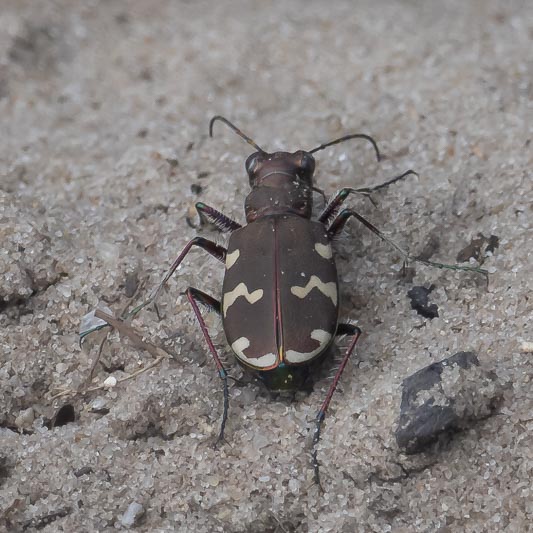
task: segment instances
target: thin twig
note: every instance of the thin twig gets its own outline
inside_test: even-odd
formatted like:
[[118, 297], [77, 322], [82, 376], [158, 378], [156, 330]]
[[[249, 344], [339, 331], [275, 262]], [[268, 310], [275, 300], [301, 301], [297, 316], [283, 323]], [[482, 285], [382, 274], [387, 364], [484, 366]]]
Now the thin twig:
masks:
[[[90, 369], [89, 374], [86, 380], [86, 384], [89, 385], [93, 378], [94, 372], [103, 352], [103, 349], [111, 331], [107, 330], [105, 335], [101, 342], [95, 359], [92, 364]], [[136, 297], [140, 291], [144, 286], [144, 281], [139, 283], [134, 293], [126, 302], [120, 314], [120, 318], [124, 318], [127, 310], [131, 303]]]
[[101, 355], [103, 351], [104, 346], [108, 338], [108, 336], [110, 332], [108, 330], [105, 335], [101, 342], [96, 356], [91, 366], [88, 377], [87, 376], [86, 382], [87, 384], [91, 383], [95, 369], [99, 361], [100, 361]]
[[122, 320], [117, 318], [97, 308], [95, 312], [95, 317], [102, 319], [119, 331], [119, 333], [128, 337], [138, 348], [146, 350], [155, 358], [160, 356], [159, 350], [163, 350], [167, 354], [172, 357], [172, 353], [162, 346], [157, 346], [145, 340], [136, 332], [134, 328]]
[[[61, 392], [51, 397], [51, 400], [54, 400], [60, 397], [70, 395], [83, 395], [92, 392], [109, 388], [106, 384], [103, 384], [95, 386], [86, 389], [77, 391], [69, 389], [64, 390]], [[117, 384], [122, 383], [126, 381], [134, 378], [156, 366], [164, 359], [166, 358], [166, 355], [162, 355], [157, 357], [154, 361], [142, 368], [124, 377], [117, 380]]]

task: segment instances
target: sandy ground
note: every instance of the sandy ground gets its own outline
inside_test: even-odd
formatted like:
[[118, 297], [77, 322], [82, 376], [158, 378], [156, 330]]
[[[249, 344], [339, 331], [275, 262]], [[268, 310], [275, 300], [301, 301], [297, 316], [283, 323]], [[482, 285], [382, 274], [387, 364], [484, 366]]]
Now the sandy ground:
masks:
[[[0, 11], [0, 134], [0, 527], [12, 531], [109, 531], [134, 526], [138, 531], [379, 532], [529, 531], [532, 519], [531, 356], [523, 342], [531, 340], [532, 276], [533, 5], [528, 1], [369, 2], [316, 2], [40, 1], [2, 0]], [[102, 301], [119, 314], [138, 285], [135, 301], [142, 300], [195, 231], [185, 221], [191, 207], [200, 199], [242, 222], [247, 183], [243, 163], [251, 148], [222, 125], [209, 140], [206, 125], [213, 114], [225, 114], [268, 150], [307, 148], [352, 131], [375, 135], [386, 158], [378, 165], [369, 146], [357, 141], [317, 153], [316, 183], [330, 194], [342, 186], [372, 185], [411, 168], [421, 173], [377, 195], [378, 209], [358, 197], [349, 202], [413, 254], [431, 248], [434, 260], [450, 261], [479, 234], [499, 236], [499, 247], [480, 258], [491, 273], [488, 289], [480, 275], [417, 267], [410, 278], [402, 277], [400, 256], [353, 221], [336, 248], [342, 286], [342, 316], [356, 321], [365, 333], [335, 395], [319, 447], [324, 493], [313, 483], [308, 446], [313, 419], [330, 381], [320, 376], [312, 394], [300, 393], [294, 401], [271, 399], [256, 383], [232, 384], [227, 443], [213, 451], [221, 413], [221, 386], [183, 291], [191, 284], [220, 298], [222, 267], [199, 250], [192, 253], [159, 301], [160, 316], [148, 309], [132, 324], [155, 343], [164, 343], [174, 355], [147, 372], [110, 389], [52, 398], [63, 390], [83, 390], [103, 334], [96, 334], [80, 350], [76, 340], [81, 318]], [[406, 457], [394, 442], [403, 379], [417, 370], [461, 350], [474, 350], [485, 367], [494, 371], [506, 393], [496, 413], [425, 453]], [[97, 386], [112, 375], [119, 380], [151, 363], [153, 357], [113, 332], [105, 345], [91, 385]], [[412, 310], [406, 293], [413, 285], [431, 286], [440, 316], [430, 321]], [[218, 318], [207, 317], [233, 377], [241, 375], [227, 349]], [[220, 234], [206, 228], [203, 236], [222, 242]]]

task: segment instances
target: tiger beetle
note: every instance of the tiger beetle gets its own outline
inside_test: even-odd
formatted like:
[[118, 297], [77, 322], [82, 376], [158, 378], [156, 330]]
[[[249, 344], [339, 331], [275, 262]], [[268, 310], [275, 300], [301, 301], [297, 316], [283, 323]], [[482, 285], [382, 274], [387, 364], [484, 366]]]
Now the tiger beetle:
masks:
[[[254, 375], [273, 393], [302, 390], [312, 379], [312, 369], [330, 353], [335, 337], [346, 336], [351, 338], [316, 417], [312, 448], [312, 464], [316, 483], [320, 485], [317, 446], [326, 412], [342, 374], [361, 334], [360, 328], [347, 322], [339, 322], [339, 289], [338, 278], [331, 243], [352, 216], [397, 251], [405, 259], [444, 269], [472, 271], [487, 275], [487, 271], [477, 267], [438, 263], [412, 256], [380, 232], [372, 223], [351, 208], [340, 209], [350, 194], [360, 194], [372, 199], [371, 194], [416, 173], [409, 170], [376, 186], [360, 188], [342, 188], [326, 204], [316, 220], [312, 220], [313, 192], [325, 193], [312, 185], [315, 166], [314, 153], [350, 139], [363, 139], [371, 143], [379, 162], [380, 152], [373, 137], [358, 133], [344, 136], [306, 151], [268, 153], [223, 116], [214, 116], [210, 122], [209, 133], [213, 137], [213, 125], [219, 120], [257, 150], [247, 158], [245, 165], [251, 189], [245, 201], [246, 225], [242, 225], [212, 207], [200, 202], [195, 205], [201, 224], [210, 223], [230, 235], [227, 248], [212, 241], [198, 236], [189, 241], [149, 298], [130, 312], [126, 317], [132, 318], [144, 307], [154, 302], [161, 290], [193, 247], [199, 247], [226, 265], [221, 299], [218, 300], [196, 288], [189, 287], [186, 292], [216, 366], [223, 385], [223, 414], [217, 442], [223, 441], [229, 406], [228, 376], [209, 333], [200, 309], [200, 304], [221, 315], [226, 338], [239, 364]], [[101, 325], [81, 332], [81, 338], [106, 325]]]

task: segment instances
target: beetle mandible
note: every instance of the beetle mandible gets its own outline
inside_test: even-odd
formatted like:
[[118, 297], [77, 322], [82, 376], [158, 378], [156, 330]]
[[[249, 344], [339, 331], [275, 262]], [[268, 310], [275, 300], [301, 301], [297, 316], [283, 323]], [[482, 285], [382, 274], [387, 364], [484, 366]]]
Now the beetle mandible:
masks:
[[316, 220], [312, 220], [313, 190], [325, 194], [313, 185], [315, 162], [313, 153], [335, 144], [357, 138], [366, 140], [372, 144], [379, 162], [381, 154], [373, 137], [359, 133], [346, 135], [307, 151], [268, 153], [223, 116], [214, 116], [210, 122], [209, 133], [212, 138], [214, 123], [220, 120], [257, 150], [247, 158], [245, 165], [251, 188], [245, 202], [246, 225], [242, 225], [202, 202], [195, 204], [201, 224], [211, 222], [221, 231], [230, 233], [227, 248], [203, 237], [194, 237], [184, 248], [150, 297], [131, 311], [129, 317], [136, 315], [142, 308], [155, 301], [160, 291], [192, 248], [199, 247], [226, 265], [220, 301], [192, 286], [187, 289], [186, 294], [198, 321], [223, 384], [223, 414], [217, 443], [223, 439], [229, 407], [228, 375], [215, 348], [200, 310], [200, 304], [220, 313], [226, 338], [239, 364], [252, 373], [272, 392], [301, 390], [312, 378], [310, 370], [329, 353], [336, 336], [347, 335], [351, 338], [316, 417], [313, 439], [312, 459], [315, 481], [320, 485], [317, 449], [322, 423], [334, 392], [361, 333], [359, 328], [347, 322], [339, 322], [339, 285], [331, 243], [352, 216], [380, 238], [395, 248], [404, 258], [434, 267], [478, 272], [487, 275], [486, 271], [478, 267], [438, 263], [414, 257], [385, 236], [370, 222], [351, 208], [340, 209], [349, 194], [362, 194], [372, 199], [371, 194], [416, 172], [409, 170], [377, 186], [354, 189], [346, 187], [337, 192], [326, 204]]

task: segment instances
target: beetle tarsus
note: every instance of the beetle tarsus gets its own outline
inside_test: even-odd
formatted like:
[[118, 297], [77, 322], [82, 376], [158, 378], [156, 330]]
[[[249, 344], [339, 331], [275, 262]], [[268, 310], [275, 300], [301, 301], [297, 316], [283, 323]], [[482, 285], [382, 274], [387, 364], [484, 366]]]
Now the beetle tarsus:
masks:
[[[224, 233], [231, 232], [242, 227], [242, 225], [231, 219], [221, 212], [201, 202], [197, 202], [195, 206], [200, 220], [199, 227], [208, 224], [213, 224], [220, 232]], [[193, 226], [189, 223], [193, 227]]]
[[314, 480], [315, 484], [319, 486], [322, 491], [323, 489], [320, 480], [320, 471], [319, 464], [317, 456], [317, 446], [320, 439], [321, 425], [325, 417], [325, 413], [321, 410], [320, 410], [316, 418], [312, 444], [312, 463], [314, 475]]
[[223, 412], [221, 424], [218, 437], [214, 445], [215, 450], [221, 442], [225, 442], [224, 436], [226, 424], [227, 423], [229, 406], [229, 397], [228, 380], [228, 376], [225, 370], [218, 373], [223, 381]]
[[382, 183], [375, 186], [370, 187], [360, 188], [355, 191], [359, 192], [364, 193], [364, 192], [371, 193], [381, 190], [399, 181], [404, 179], [410, 175], [419, 176], [419, 174], [411, 169]]

